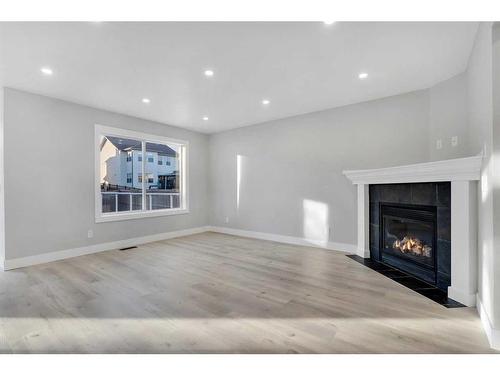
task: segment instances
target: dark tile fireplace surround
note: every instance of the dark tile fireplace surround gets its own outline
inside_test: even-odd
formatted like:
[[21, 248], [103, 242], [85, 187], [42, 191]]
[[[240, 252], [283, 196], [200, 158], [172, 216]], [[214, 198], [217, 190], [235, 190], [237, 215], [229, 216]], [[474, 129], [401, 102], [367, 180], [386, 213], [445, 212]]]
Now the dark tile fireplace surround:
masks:
[[[431, 183], [395, 184], [370, 185], [369, 192], [370, 211], [369, 215], [370, 231], [370, 251], [371, 259], [391, 265], [439, 288], [446, 291], [450, 284], [451, 264], [451, 220], [450, 199], [451, 195], [449, 182]], [[409, 253], [399, 255], [393, 249], [388, 250], [383, 240], [384, 235], [383, 230], [387, 233], [388, 228], [384, 228], [384, 221], [386, 226], [390, 223], [392, 217], [400, 217], [409, 216], [410, 228], [401, 228], [401, 234], [406, 229], [413, 235], [415, 231], [420, 233], [427, 245], [432, 248], [430, 257], [420, 256], [413, 256]], [[418, 226], [426, 228], [414, 228]]]
[[447, 307], [464, 306], [453, 300], [447, 298], [447, 289], [451, 282], [451, 188], [449, 182], [433, 182], [429, 183], [380, 184], [369, 185], [369, 211], [370, 259], [365, 259], [355, 256], [356, 260]]

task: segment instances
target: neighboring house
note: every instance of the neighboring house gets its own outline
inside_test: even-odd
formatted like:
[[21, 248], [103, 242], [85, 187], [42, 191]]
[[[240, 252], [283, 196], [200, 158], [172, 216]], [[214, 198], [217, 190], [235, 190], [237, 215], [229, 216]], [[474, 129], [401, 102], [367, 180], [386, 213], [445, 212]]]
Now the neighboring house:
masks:
[[[137, 141], [115, 137], [108, 136], [103, 139], [100, 150], [101, 159], [101, 182], [131, 188], [141, 188], [143, 176], [141, 172], [142, 156], [141, 147], [141, 143]], [[178, 160], [178, 155], [176, 151], [170, 147], [165, 145], [148, 143], [146, 149], [145, 172], [146, 184], [146, 188], [170, 189], [175, 188], [177, 171], [179, 170]]]

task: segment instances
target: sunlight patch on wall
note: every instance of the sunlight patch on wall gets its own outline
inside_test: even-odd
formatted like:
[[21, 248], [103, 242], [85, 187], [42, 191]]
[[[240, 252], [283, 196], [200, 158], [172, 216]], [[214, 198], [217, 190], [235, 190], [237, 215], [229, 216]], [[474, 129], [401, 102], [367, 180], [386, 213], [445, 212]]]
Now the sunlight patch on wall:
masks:
[[243, 174], [244, 160], [245, 159], [246, 159], [243, 155], [237, 154], [236, 159], [236, 204], [237, 212], [240, 208], [241, 198], [241, 187]]
[[322, 202], [307, 199], [303, 199], [303, 230], [304, 238], [309, 242], [314, 244], [323, 246], [327, 244], [329, 240], [329, 209], [328, 205]]
[[[481, 200], [483, 203], [486, 202], [490, 193], [489, 181], [488, 176], [490, 172], [491, 160], [493, 158], [493, 154], [488, 160], [486, 165], [484, 165], [481, 174], [480, 186], [481, 196]], [[483, 162], [484, 164], [484, 160], [483, 158]]]

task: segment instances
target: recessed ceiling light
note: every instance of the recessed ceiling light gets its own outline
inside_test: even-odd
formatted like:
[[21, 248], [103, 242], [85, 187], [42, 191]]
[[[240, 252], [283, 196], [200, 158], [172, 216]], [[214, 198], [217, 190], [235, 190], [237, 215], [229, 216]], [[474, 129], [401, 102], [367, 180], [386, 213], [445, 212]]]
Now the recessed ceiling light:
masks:
[[144, 104], [148, 104], [152, 101], [148, 98], [143, 98], [142, 101]]
[[337, 21], [324, 21], [322, 22], [326, 25], [331, 25], [335, 23]]
[[210, 77], [214, 76], [214, 72], [211, 70], [205, 70], [204, 72], [205, 76]]
[[270, 100], [266, 99], [263, 99], [262, 102], [263, 105], [269, 105], [270, 104]]
[[203, 119], [204, 121], [208, 121], [210, 119], [206, 116], [204, 116]]
[[47, 67], [43, 67], [39, 70], [45, 75], [53, 75], [53, 70], [51, 68]]
[[362, 73], [359, 73], [358, 78], [362, 80], [367, 78], [368, 77], [368, 73], [364, 72], [360, 72]]

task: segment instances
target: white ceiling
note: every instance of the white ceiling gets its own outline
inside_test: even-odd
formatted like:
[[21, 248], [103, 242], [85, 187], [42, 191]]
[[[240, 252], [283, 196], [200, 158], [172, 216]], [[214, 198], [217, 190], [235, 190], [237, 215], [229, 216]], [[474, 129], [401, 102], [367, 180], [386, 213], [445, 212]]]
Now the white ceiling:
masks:
[[[427, 87], [465, 71], [478, 23], [337, 23], [328, 26], [321, 22], [239, 23], [127, 23], [90, 22], [86, 23], [0, 23], [0, 84], [96, 107], [209, 133], [397, 94]], [[39, 73], [42, 66], [50, 66], [55, 73], [49, 77]], [[216, 74], [208, 79], [202, 72], [211, 68]], [[363, 71], [369, 74], [367, 80], [358, 80], [358, 74]], [[151, 99], [150, 105], [141, 103], [143, 96]], [[266, 107], [260, 102], [265, 98], [272, 101]], [[202, 116], [209, 116], [209, 121], [203, 121]]]

